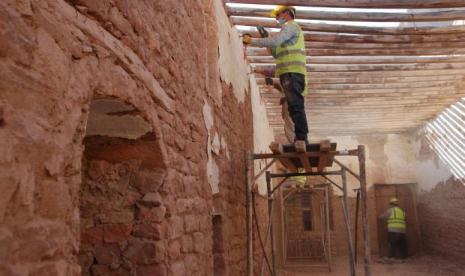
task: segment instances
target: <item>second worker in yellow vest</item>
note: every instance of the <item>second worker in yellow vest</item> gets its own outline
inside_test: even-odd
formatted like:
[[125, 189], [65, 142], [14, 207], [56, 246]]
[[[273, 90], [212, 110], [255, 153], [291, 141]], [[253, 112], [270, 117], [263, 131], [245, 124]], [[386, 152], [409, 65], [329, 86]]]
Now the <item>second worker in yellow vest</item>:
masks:
[[266, 47], [270, 49], [273, 56], [276, 60], [276, 74], [279, 79], [287, 101], [289, 113], [294, 124], [294, 129], [295, 135], [294, 142], [299, 141], [303, 141], [308, 145], [308, 128], [305, 110], [304, 97], [307, 93], [306, 86], [306, 78], [307, 74], [306, 69], [306, 55], [303, 31], [300, 27], [294, 20], [296, 12], [294, 7], [286, 6], [279, 6], [272, 12], [272, 16], [275, 17], [281, 27], [281, 31], [277, 34], [273, 36], [264, 38], [252, 38], [248, 35], [243, 35], [243, 43], [261, 47]]
[[387, 220], [388, 241], [389, 245], [389, 258], [399, 258], [403, 259], [407, 258], [408, 253], [406, 231], [406, 217], [405, 213], [399, 206], [399, 202], [397, 198], [392, 198], [389, 203], [390, 203], [390, 207], [385, 213], [380, 216], [380, 219], [384, 219]]

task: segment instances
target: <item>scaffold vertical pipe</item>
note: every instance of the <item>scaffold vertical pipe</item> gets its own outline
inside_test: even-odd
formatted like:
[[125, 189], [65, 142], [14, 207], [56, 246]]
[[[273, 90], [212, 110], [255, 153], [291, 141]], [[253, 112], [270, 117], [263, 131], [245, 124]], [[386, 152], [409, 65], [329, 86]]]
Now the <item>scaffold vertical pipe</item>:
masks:
[[329, 202], [329, 185], [326, 185], [325, 190], [325, 208], [326, 226], [325, 224], [326, 229], [326, 233], [327, 237], [326, 236], [327, 242], [327, 248], [328, 246], [327, 252], [327, 256], [328, 268], [331, 273], [331, 261], [332, 263], [331, 257], [332, 259], [331, 252], [331, 236], [330, 221]]
[[272, 262], [273, 275], [276, 275], [276, 269], [275, 252], [273, 226], [272, 209], [273, 201], [271, 183], [271, 178], [270, 173], [268, 170], [266, 173], [267, 190], [268, 202], [268, 215], [270, 223], [270, 235]]
[[246, 153], [246, 185], [245, 189], [246, 197], [246, 214], [247, 222], [246, 220], [247, 242], [247, 276], [253, 276], [253, 227], [253, 215], [251, 203], [252, 203], [252, 189], [253, 181], [252, 183], [253, 175], [253, 160], [250, 153]]
[[354, 221], [355, 228], [354, 232], [355, 231], [354, 235], [355, 237], [354, 241], [355, 255], [355, 263], [357, 266], [358, 258], [358, 219], [359, 215], [360, 199], [360, 189], [357, 189], [356, 194], [356, 202], [355, 219], [355, 223]]
[[371, 262], [371, 250], [369, 240], [369, 229], [367, 213], [367, 196], [366, 177], [366, 173], [365, 162], [366, 158], [365, 153], [365, 146], [359, 144], [358, 149], [358, 154], [360, 175], [360, 179], [361, 203], [362, 224], [363, 224], [362, 228], [362, 232], [364, 241], [364, 266], [365, 276], [371, 276], [371, 270], [370, 266]]
[[347, 185], [346, 172], [345, 168], [342, 168], [342, 173], [341, 175], [343, 187], [343, 206], [344, 218], [346, 227], [347, 237], [349, 256], [350, 270], [350, 274], [351, 276], [355, 276], [356, 275], [355, 266], [354, 253], [350, 223], [349, 209], [348, 198], [348, 190]]

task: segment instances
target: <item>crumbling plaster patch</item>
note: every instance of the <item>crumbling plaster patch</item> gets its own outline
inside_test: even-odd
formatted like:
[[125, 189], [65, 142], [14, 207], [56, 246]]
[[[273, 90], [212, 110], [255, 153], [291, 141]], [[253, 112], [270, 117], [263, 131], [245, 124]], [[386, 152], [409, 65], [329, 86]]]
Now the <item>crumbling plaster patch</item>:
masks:
[[221, 1], [214, 1], [218, 28], [219, 57], [218, 64], [221, 79], [227, 83], [232, 85], [234, 95], [239, 102], [244, 102], [245, 96], [249, 83], [247, 74], [250, 70], [244, 58], [243, 45], [238, 33], [236, 29], [232, 28]]
[[212, 193], [215, 194], [219, 192], [219, 168], [214, 159], [212, 155], [213, 148], [212, 143], [211, 131], [214, 124], [213, 112], [210, 106], [206, 100], [203, 107], [203, 116], [208, 135], [207, 138], [207, 154], [208, 158], [207, 165], [206, 170], [207, 168], [207, 173], [208, 181], [212, 190]]
[[113, 99], [98, 99], [92, 101], [90, 107], [90, 115], [87, 123], [86, 132], [86, 136], [97, 135], [116, 137], [130, 139], [137, 139], [152, 130], [151, 126], [140, 116], [136, 114], [130, 114], [136, 111], [135, 107], [122, 103], [121, 101]]
[[446, 182], [451, 176], [452, 178], [452, 173], [445, 163], [439, 158], [437, 156], [431, 148], [426, 139], [424, 135], [424, 130], [422, 129], [412, 137], [413, 141], [413, 151], [416, 159], [415, 170], [417, 182], [419, 183], [419, 189], [422, 191], [431, 191], [434, 187], [440, 183]]
[[[351, 149], [356, 149], [358, 145], [365, 145], [366, 153], [366, 161], [367, 183], [368, 187], [377, 183], [393, 183], [391, 184], [401, 183], [416, 182], [415, 169], [415, 160], [413, 157], [412, 143], [409, 135], [399, 134], [390, 134], [388, 135], [350, 136], [328, 137], [332, 142], [338, 142], [338, 150]], [[359, 173], [358, 157], [340, 156], [336, 158], [356, 173]], [[347, 178], [350, 196], [354, 195], [352, 189], [359, 187], [359, 182], [353, 177], [349, 175]], [[331, 177], [336, 183], [340, 183], [340, 178], [336, 177]], [[337, 169], [338, 165], [334, 165], [332, 169]], [[340, 191], [334, 190], [338, 193]]]

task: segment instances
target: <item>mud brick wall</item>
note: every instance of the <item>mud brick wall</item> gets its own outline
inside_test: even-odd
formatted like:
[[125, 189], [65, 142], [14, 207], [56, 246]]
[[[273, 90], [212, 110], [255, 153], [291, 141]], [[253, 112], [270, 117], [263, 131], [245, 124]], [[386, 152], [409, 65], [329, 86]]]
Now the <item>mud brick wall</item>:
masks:
[[[131, 272], [140, 275], [213, 275], [215, 254], [224, 265], [223, 275], [245, 275], [245, 262], [244, 153], [252, 148], [252, 115], [249, 97], [239, 98], [237, 94], [249, 95], [247, 91], [220, 79], [217, 29], [213, 1], [120, 1], [7, 0], [0, 3], [1, 46], [0, 51], [0, 141], [0, 246], [0, 275], [77, 275], [91, 272], [95, 275], [126, 275]], [[140, 138], [149, 146], [141, 146], [132, 138], [125, 138], [115, 145], [92, 147], [94, 141], [86, 142], [88, 120], [94, 116], [91, 106], [96, 99], [117, 99], [135, 108], [129, 115], [145, 122], [149, 129], [146, 137]], [[223, 239], [213, 238], [212, 214], [220, 214], [222, 218], [214, 234], [222, 233]], [[218, 187], [219, 204], [214, 204], [212, 178]], [[214, 240], [223, 241], [223, 245], [214, 247]], [[214, 160], [213, 173], [206, 168]], [[207, 120], [205, 109], [214, 120]]]
[[419, 194], [418, 210], [424, 249], [438, 253], [456, 258], [457, 261], [463, 262], [465, 253], [465, 215], [464, 211], [465, 207], [465, 187], [460, 181], [451, 179], [441, 183], [428, 192], [424, 191]]

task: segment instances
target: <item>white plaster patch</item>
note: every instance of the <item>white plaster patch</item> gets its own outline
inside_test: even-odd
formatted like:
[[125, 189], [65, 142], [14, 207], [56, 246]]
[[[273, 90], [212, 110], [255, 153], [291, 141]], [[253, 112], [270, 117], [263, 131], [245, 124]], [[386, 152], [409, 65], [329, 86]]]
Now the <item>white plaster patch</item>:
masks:
[[208, 158], [206, 170], [207, 170], [207, 178], [212, 190], [212, 193], [215, 194], [219, 192], [219, 169], [212, 155], [211, 134], [211, 129], [214, 123], [214, 119], [211, 108], [206, 100], [204, 101], [203, 112], [204, 122], [207, 129], [208, 134], [207, 141], [207, 154]]
[[388, 160], [387, 159], [385, 174], [386, 182], [391, 183], [410, 183], [416, 181], [415, 173], [415, 161], [414, 154], [411, 142], [410, 137], [403, 135], [391, 134], [387, 136], [387, 140], [384, 146], [384, 152]]
[[208, 132], [210, 132], [211, 126], [212, 128], [214, 122], [212, 113], [212, 109], [211, 108], [207, 102], [206, 100], [203, 107], [203, 114], [205, 125], [207, 129]]
[[245, 92], [248, 88], [249, 83], [246, 72], [251, 71], [244, 58], [243, 44], [236, 29], [232, 28], [230, 24], [229, 19], [225, 12], [222, 1], [214, 1], [215, 10], [218, 28], [219, 56], [218, 65], [221, 78], [227, 83], [232, 85], [234, 95], [239, 102], [243, 102], [245, 98]]
[[221, 137], [221, 146], [223, 150], [225, 153], [227, 159], [230, 160], [230, 153], [228, 148], [227, 143], [224, 137]]
[[213, 140], [211, 144], [211, 151], [218, 156], [220, 154], [221, 148], [221, 144], [219, 136], [216, 132], [213, 139]]
[[212, 157], [210, 156], [207, 163], [207, 172], [208, 180], [212, 190], [212, 193], [215, 194], [219, 193], [219, 169], [216, 163]]

